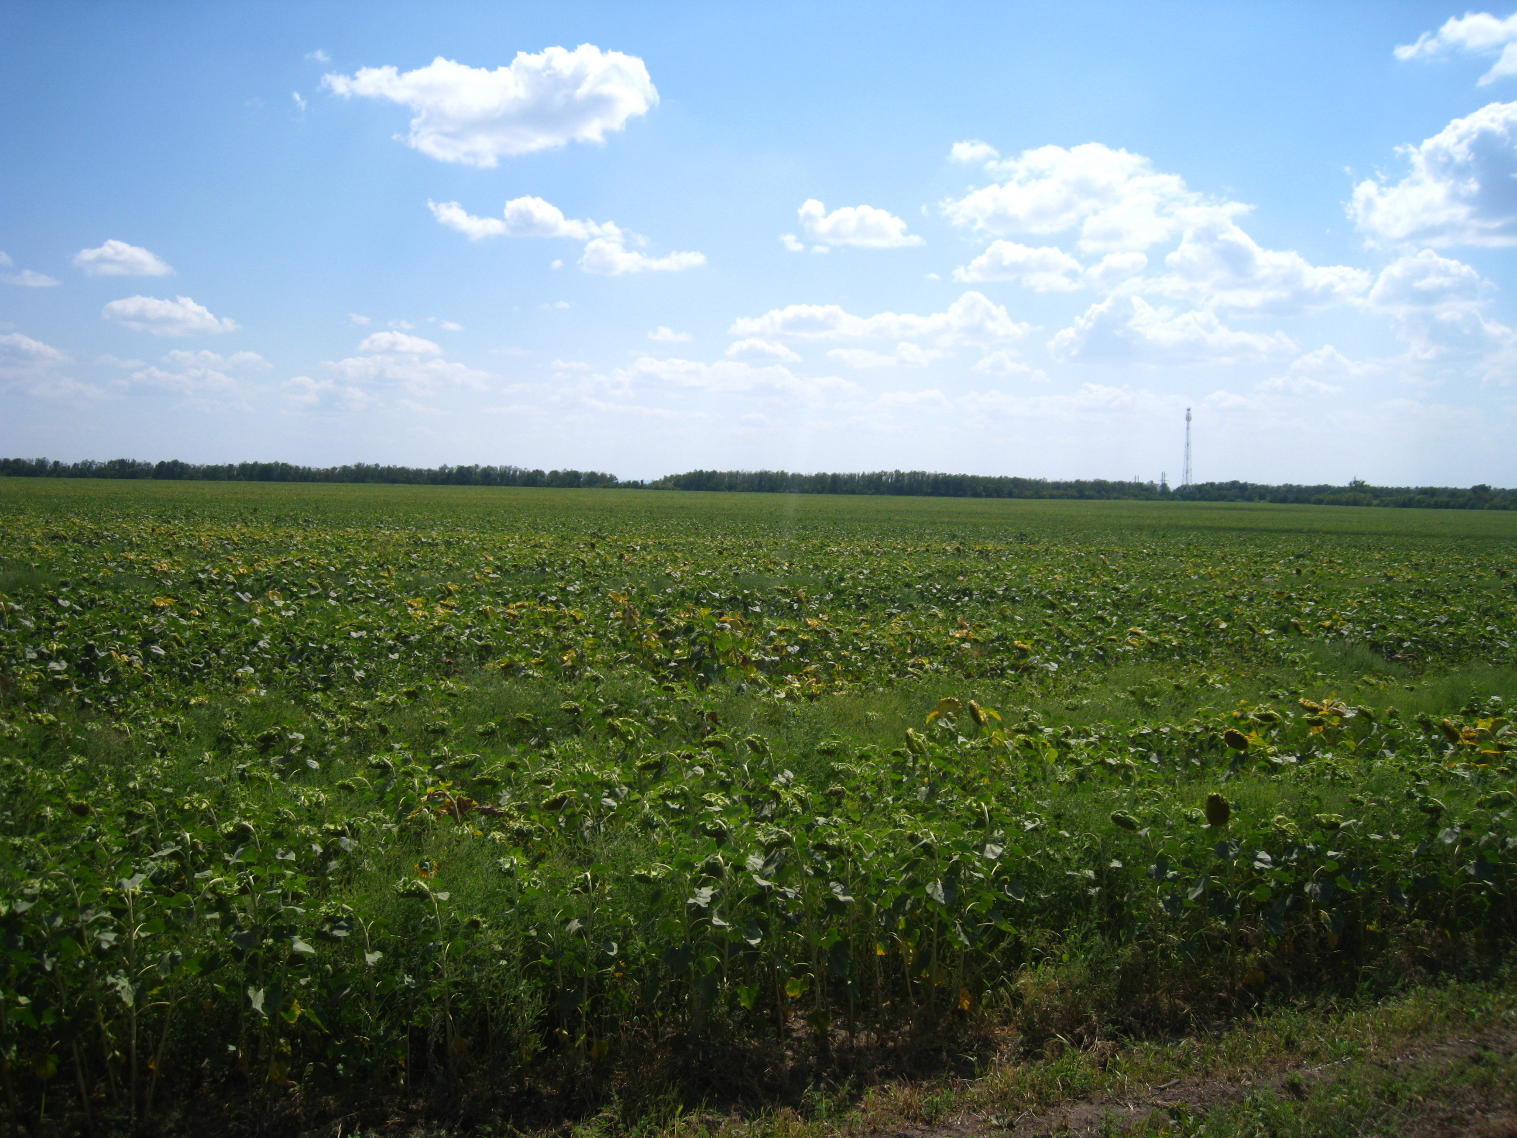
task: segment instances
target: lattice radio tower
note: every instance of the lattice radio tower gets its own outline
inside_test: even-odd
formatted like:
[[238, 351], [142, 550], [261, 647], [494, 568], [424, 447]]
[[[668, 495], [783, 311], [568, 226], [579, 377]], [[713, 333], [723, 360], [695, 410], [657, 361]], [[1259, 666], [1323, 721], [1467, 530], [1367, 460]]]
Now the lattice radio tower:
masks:
[[1187, 408], [1185, 418], [1185, 436], [1184, 459], [1182, 475], [1182, 487], [1189, 487], [1192, 483], [1191, 416], [1191, 409]]

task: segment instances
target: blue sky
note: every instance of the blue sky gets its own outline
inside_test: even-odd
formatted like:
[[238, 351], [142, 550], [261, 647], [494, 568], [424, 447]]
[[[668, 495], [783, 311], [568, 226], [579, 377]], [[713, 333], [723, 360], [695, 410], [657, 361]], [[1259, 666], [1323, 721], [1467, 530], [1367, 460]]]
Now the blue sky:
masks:
[[699, 467], [812, 470], [927, 469], [1039, 477], [1179, 478], [1185, 408], [1193, 408], [1197, 479], [1517, 486], [1517, 13], [1425, 3], [1325, 4], [210, 4], [0, 3], [0, 455], [505, 465], [599, 469], [639, 478]]

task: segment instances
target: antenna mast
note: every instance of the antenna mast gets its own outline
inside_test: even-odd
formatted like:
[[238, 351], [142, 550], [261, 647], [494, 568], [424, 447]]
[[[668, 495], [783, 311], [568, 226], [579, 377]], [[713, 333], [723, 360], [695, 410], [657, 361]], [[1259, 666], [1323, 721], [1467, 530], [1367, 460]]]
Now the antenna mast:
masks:
[[1181, 486], [1189, 487], [1192, 483], [1191, 436], [1191, 409], [1187, 408], [1185, 418], [1185, 437], [1184, 460]]

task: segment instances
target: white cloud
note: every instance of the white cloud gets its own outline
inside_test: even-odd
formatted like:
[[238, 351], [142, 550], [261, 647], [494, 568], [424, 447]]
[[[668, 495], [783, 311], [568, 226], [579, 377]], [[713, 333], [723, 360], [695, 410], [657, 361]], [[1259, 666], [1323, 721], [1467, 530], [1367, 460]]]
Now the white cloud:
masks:
[[758, 338], [747, 338], [733, 342], [726, 350], [725, 354], [728, 358], [762, 362], [791, 363], [798, 362], [801, 357], [786, 345], [775, 341]]
[[307, 109], [307, 101], [304, 96], [297, 92], [291, 92], [291, 96], [295, 109], [297, 115], [303, 115]]
[[1136, 415], [1151, 418], [1155, 413], [1169, 411], [1174, 400], [1147, 390], [1087, 383], [1071, 391], [1041, 394], [1019, 394], [997, 389], [967, 393], [958, 400], [959, 411], [977, 415], [988, 415], [1024, 419], [1040, 419], [1081, 424], [1082, 432], [1093, 416], [1116, 418], [1129, 425]]
[[1397, 313], [1417, 309], [1458, 307], [1467, 308], [1481, 303], [1492, 289], [1474, 268], [1463, 262], [1443, 257], [1430, 250], [1423, 250], [1414, 255], [1404, 256], [1382, 269], [1368, 297], [1372, 306]]
[[76, 380], [59, 372], [59, 368], [71, 362], [67, 354], [50, 345], [19, 333], [0, 333], [0, 380], [14, 385], [12, 389], [33, 397], [84, 404], [96, 401], [110, 394], [104, 388]]
[[291, 389], [290, 400], [295, 403], [308, 406], [317, 404], [323, 395], [335, 388], [335, 382], [329, 379], [315, 379], [304, 375], [293, 377], [286, 381], [286, 387]]
[[491, 237], [531, 237], [566, 238], [586, 242], [597, 237], [621, 239], [621, 230], [614, 224], [567, 218], [560, 209], [543, 199], [535, 196], [525, 196], [506, 201], [500, 218], [480, 217], [468, 214], [458, 202], [437, 203], [430, 200], [426, 203], [438, 222], [475, 240]]
[[1165, 258], [1172, 275], [1147, 283], [1144, 289], [1209, 307], [1262, 312], [1289, 313], [1345, 302], [1362, 295], [1370, 286], [1370, 274], [1347, 266], [1313, 266], [1295, 251], [1264, 250], [1242, 229], [1229, 220], [1212, 220], [1186, 230], [1178, 247]]
[[196, 334], [219, 334], [234, 331], [239, 327], [235, 321], [216, 317], [207, 309], [189, 297], [179, 296], [172, 300], [138, 295], [109, 302], [102, 309], [102, 316], [130, 328], [162, 336], [184, 336]]
[[256, 352], [244, 351], [225, 356], [208, 350], [189, 351], [177, 348], [165, 354], [164, 361], [180, 367], [229, 369], [233, 370], [266, 369], [271, 366], [266, 359]]
[[1222, 324], [1211, 310], [1178, 312], [1166, 307], [1153, 307], [1139, 296], [1115, 295], [1089, 308], [1072, 326], [1057, 333], [1048, 344], [1051, 355], [1065, 361], [1093, 359], [1172, 364], [1202, 363], [1219, 364], [1240, 362], [1284, 354], [1298, 350], [1286, 334], [1237, 331]]
[[457, 202], [437, 203], [429, 200], [427, 204], [438, 222], [476, 240], [492, 237], [530, 237], [563, 238], [586, 242], [579, 263], [583, 271], [601, 275], [618, 275], [647, 271], [678, 271], [703, 265], [706, 257], [698, 252], [675, 252], [659, 257], [628, 248], [629, 244], [643, 246], [647, 240], [637, 235], [624, 232], [614, 223], [571, 219], [555, 206], [541, 198], [528, 196], [513, 199], [504, 205], [502, 218], [478, 217], [470, 214]]
[[61, 351], [45, 343], [19, 333], [2, 333], [0, 337], [0, 377], [9, 378], [37, 374], [40, 370], [68, 362], [69, 357]]
[[659, 326], [647, 332], [647, 337], [650, 341], [673, 343], [689, 342], [694, 338], [688, 333], [677, 331], [666, 326]]
[[986, 161], [985, 169], [1002, 180], [942, 202], [941, 209], [953, 224], [993, 234], [1052, 234], [1078, 229], [1080, 249], [1096, 253], [1138, 251], [1168, 240], [1187, 225], [1209, 217], [1233, 217], [1249, 209], [1240, 203], [1207, 198], [1188, 189], [1181, 177], [1156, 171], [1146, 157], [1092, 142], [1069, 148], [1051, 145], [1025, 151], [1014, 158]]
[[323, 49], [318, 48], [306, 54], [305, 58], [309, 61], [325, 64], [330, 62], [330, 55]]
[[924, 367], [947, 354], [942, 351], [923, 348], [910, 342], [900, 342], [893, 353], [884, 353], [862, 348], [841, 348], [829, 350], [827, 356], [855, 369], [872, 369], [892, 367]]
[[954, 143], [950, 150], [950, 161], [961, 164], [971, 164], [976, 165], [989, 163], [1000, 156], [996, 148], [985, 142], [978, 140], [962, 140]]
[[427, 397], [439, 389], [456, 388], [482, 390], [492, 378], [491, 374], [442, 358], [438, 346], [420, 338], [397, 333], [377, 333], [360, 344], [360, 355], [324, 364], [342, 382], [371, 393], [374, 387], [395, 386], [416, 397]]
[[376, 401], [372, 394], [360, 387], [349, 384], [339, 384], [331, 379], [300, 375], [287, 380], [284, 386], [289, 400], [298, 407], [308, 409], [323, 409], [331, 411], [361, 412], [375, 405]]
[[1415, 255], [1402, 257], [1381, 271], [1369, 296], [1370, 304], [1391, 316], [1396, 334], [1407, 344], [1410, 361], [1423, 364], [1458, 363], [1466, 373], [1487, 381], [1509, 383], [1517, 372], [1517, 330], [1490, 318], [1482, 311], [1493, 289], [1470, 265], [1424, 250]]
[[1048, 378], [1045, 372], [1030, 365], [1019, 359], [1012, 350], [1003, 348], [988, 352], [974, 364], [972, 369], [976, 372], [1022, 378], [1032, 382], [1046, 382]]
[[24, 269], [12, 274], [6, 274], [0, 277], [7, 284], [23, 287], [51, 287], [59, 285], [59, 281], [45, 274], [29, 269]]
[[1472, 55], [1497, 57], [1489, 70], [1477, 82], [1483, 87], [1498, 79], [1517, 76], [1517, 13], [1503, 19], [1487, 13], [1470, 12], [1461, 17], [1450, 18], [1435, 32], [1424, 32], [1413, 44], [1396, 46], [1394, 54], [1399, 61], [1464, 52]]
[[[0, 281], [12, 285], [22, 287], [51, 287], [60, 284], [57, 280], [45, 274], [29, 269], [22, 269], [15, 273], [0, 275]], [[8, 254], [0, 250], [0, 268], [12, 266], [14, 262]]]
[[270, 365], [260, 354], [246, 351], [225, 355], [206, 350], [174, 350], [165, 354], [163, 361], [167, 366], [147, 365], [132, 373], [131, 382], [168, 390], [200, 406], [240, 406], [246, 391], [243, 379], [233, 373], [267, 369]]
[[429, 322], [435, 324], [444, 331], [455, 332], [459, 332], [464, 331], [464, 326], [456, 321], [442, 319], [434, 316], [428, 318]]
[[656, 381], [679, 387], [720, 393], [767, 392], [816, 404], [829, 396], [851, 396], [859, 394], [861, 389], [851, 381], [834, 376], [812, 377], [798, 376], [786, 367], [778, 364], [758, 365], [736, 360], [722, 360], [710, 363], [676, 358], [658, 359], [642, 356], [628, 368], [618, 370], [611, 378], [620, 385]]
[[1109, 253], [1094, 265], [1087, 268], [1085, 275], [1088, 283], [1099, 289], [1109, 288], [1140, 273], [1147, 267], [1148, 259], [1145, 254], [1138, 252]]
[[830, 247], [848, 246], [867, 248], [888, 248], [921, 245], [922, 237], [906, 233], [906, 222], [885, 210], [867, 205], [841, 207], [829, 213], [821, 200], [809, 199], [800, 206], [797, 212], [804, 232], [809, 240]]
[[99, 247], [82, 250], [74, 256], [73, 263], [92, 276], [163, 276], [173, 273], [171, 267], [150, 251], [115, 239], [109, 239]]
[[371, 334], [360, 343], [357, 350], [363, 354], [380, 354], [384, 353], [411, 356], [421, 356], [442, 355], [442, 349], [434, 341], [400, 332], [387, 331]]
[[371, 318], [365, 315], [354, 313], [350, 313], [348, 319], [351, 324], [358, 326], [365, 326], [371, 323]]
[[1517, 244], [1517, 103], [1492, 103], [1467, 116], [1450, 122], [1442, 131], [1417, 146], [1401, 146], [1398, 151], [1410, 164], [1410, 172], [1398, 182], [1388, 183], [1382, 178], [1363, 181], [1356, 186], [1347, 213], [1371, 241], [1392, 244], [1413, 242], [1436, 247], [1459, 245], [1498, 247]]
[[963, 282], [1011, 281], [1038, 292], [1070, 291], [1081, 287], [1083, 268], [1077, 260], [1059, 248], [1048, 246], [1032, 247], [1006, 240], [997, 240], [966, 266], [955, 269], [954, 279]]
[[39, 379], [23, 386], [26, 393], [37, 398], [60, 400], [82, 405], [92, 403], [117, 393], [100, 386], [79, 381], [67, 376], [51, 375]]
[[930, 338], [945, 346], [963, 343], [979, 343], [1014, 340], [1026, 335], [1031, 326], [1014, 321], [1003, 307], [992, 302], [981, 293], [972, 291], [963, 293], [945, 312], [923, 316], [888, 312], [866, 317], [854, 315], [835, 305], [792, 305], [757, 316], [737, 319], [730, 327], [729, 334], [740, 337], [822, 339], [863, 339], [912, 340]]
[[706, 261], [704, 254], [697, 252], [675, 252], [659, 257], [628, 249], [620, 241], [609, 238], [597, 238], [586, 243], [578, 263], [583, 271], [598, 275], [619, 275], [649, 271], [681, 271], [702, 266]]
[[511, 64], [491, 70], [471, 67], [439, 57], [426, 67], [402, 73], [392, 66], [362, 69], [351, 76], [327, 74], [322, 85], [339, 96], [381, 98], [406, 106], [412, 113], [406, 144], [435, 159], [493, 169], [502, 156], [515, 156], [561, 147], [573, 141], [602, 143], [607, 132], [621, 130], [630, 118], [644, 114], [658, 103], [658, 94], [641, 59], [584, 43], [573, 50], [552, 46], [539, 53], [518, 53]]

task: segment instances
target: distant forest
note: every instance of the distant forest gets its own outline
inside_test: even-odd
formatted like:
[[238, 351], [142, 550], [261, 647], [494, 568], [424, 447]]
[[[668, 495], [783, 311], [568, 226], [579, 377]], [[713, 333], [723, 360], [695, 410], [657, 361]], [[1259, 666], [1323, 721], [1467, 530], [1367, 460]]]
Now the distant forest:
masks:
[[175, 460], [151, 462], [123, 458], [66, 463], [55, 460], [0, 458], [0, 476], [258, 482], [313, 482], [585, 488], [620, 488], [720, 492], [792, 493], [1032, 499], [1109, 499], [1246, 502], [1453, 509], [1517, 509], [1517, 489], [1494, 488], [1482, 484], [1467, 488], [1374, 486], [1357, 479], [1346, 486], [1209, 482], [1177, 487], [1151, 482], [1099, 480], [1050, 480], [1033, 478], [904, 471], [798, 474], [779, 471], [732, 471], [698, 470], [645, 482], [594, 471], [528, 469], [514, 466], [468, 465], [424, 468], [364, 463], [318, 468], [275, 462], [193, 464]]

